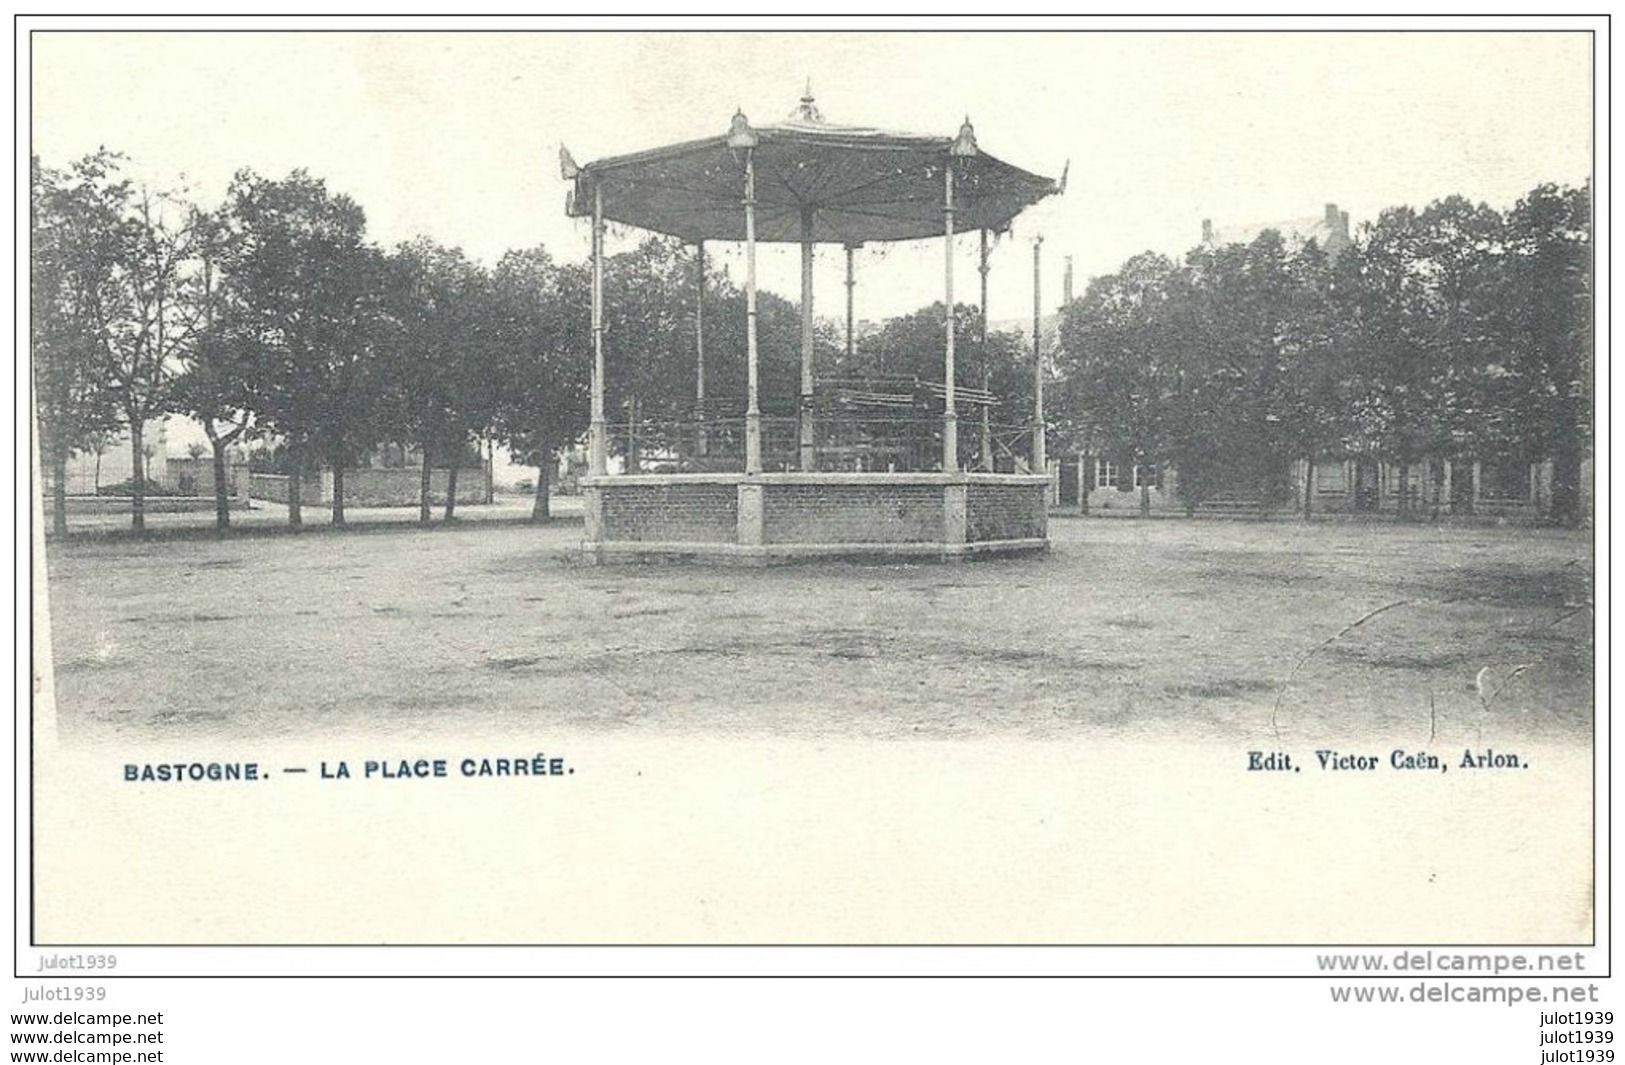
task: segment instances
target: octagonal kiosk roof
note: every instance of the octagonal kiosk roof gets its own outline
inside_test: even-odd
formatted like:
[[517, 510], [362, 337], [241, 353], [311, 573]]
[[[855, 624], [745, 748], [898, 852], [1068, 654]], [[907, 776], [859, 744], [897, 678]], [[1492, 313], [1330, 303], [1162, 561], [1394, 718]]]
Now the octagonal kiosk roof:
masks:
[[566, 209], [573, 216], [591, 215], [594, 185], [601, 189], [603, 216], [609, 220], [686, 240], [745, 240], [745, 220], [741, 209], [745, 151], [752, 148], [756, 175], [756, 241], [849, 244], [939, 237], [945, 233], [943, 168], [954, 158], [955, 231], [1005, 230], [1017, 214], [1048, 196], [1062, 191], [1065, 183], [1031, 173], [978, 150], [968, 119], [955, 137], [909, 134], [825, 123], [806, 96], [789, 121], [753, 128], [740, 112], [725, 134], [598, 160], [578, 168], [561, 148], [562, 171], [575, 184]]

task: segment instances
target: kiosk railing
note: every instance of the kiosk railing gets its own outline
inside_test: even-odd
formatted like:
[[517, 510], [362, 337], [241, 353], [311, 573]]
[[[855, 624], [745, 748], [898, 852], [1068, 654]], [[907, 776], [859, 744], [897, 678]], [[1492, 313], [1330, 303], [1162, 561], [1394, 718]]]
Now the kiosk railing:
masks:
[[[932, 472], [942, 470], [942, 418], [940, 414], [814, 409], [808, 412], [815, 469], [822, 472]], [[607, 428], [612, 473], [716, 473], [745, 471], [746, 418], [740, 416], [647, 418], [610, 423]], [[984, 440], [982, 421], [974, 412], [960, 416], [957, 437], [959, 470], [1029, 473], [1031, 425], [989, 422]], [[778, 413], [760, 416], [763, 472], [802, 471], [801, 416]]]

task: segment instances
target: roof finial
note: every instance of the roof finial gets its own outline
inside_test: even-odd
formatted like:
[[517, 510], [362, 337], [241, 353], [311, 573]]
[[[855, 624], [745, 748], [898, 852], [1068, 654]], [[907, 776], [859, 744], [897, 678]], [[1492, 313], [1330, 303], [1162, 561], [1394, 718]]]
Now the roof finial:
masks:
[[973, 128], [967, 115], [950, 149], [950, 155], [964, 157], [977, 155], [978, 151]]
[[806, 83], [804, 94], [801, 98], [799, 106], [791, 116], [792, 120], [817, 123], [823, 121], [821, 113], [815, 105], [810, 76]]
[[729, 147], [734, 149], [751, 148], [755, 147], [759, 141], [757, 135], [750, 125], [743, 111], [738, 109], [732, 119], [727, 141]]

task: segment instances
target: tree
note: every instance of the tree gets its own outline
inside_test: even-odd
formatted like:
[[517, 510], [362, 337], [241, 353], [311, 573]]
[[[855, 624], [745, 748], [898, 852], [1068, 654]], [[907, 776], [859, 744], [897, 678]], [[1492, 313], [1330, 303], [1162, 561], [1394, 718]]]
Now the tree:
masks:
[[1538, 187], [1521, 199], [1508, 216], [1508, 260], [1500, 306], [1504, 311], [1505, 359], [1495, 387], [1501, 436], [1523, 436], [1531, 452], [1553, 457], [1552, 516], [1571, 525], [1587, 519], [1583, 503], [1583, 465], [1590, 441], [1593, 365], [1590, 187], [1564, 188], [1549, 184]]
[[[697, 372], [693, 316], [698, 293], [691, 251], [667, 238], [650, 238], [632, 250], [607, 257], [605, 264], [605, 409], [610, 428], [610, 451], [622, 453], [629, 471], [639, 470], [645, 453], [685, 449], [693, 427]], [[707, 273], [704, 321], [709, 399], [737, 398], [736, 416], [743, 414], [745, 386], [744, 295], [716, 273]], [[794, 412], [799, 379], [799, 353], [791, 372], [782, 321], [787, 302], [763, 291], [758, 298], [759, 399], [769, 417]], [[616, 432], [618, 422], [626, 427], [625, 433]], [[794, 343], [799, 348], [799, 324]]]
[[[962, 315], [963, 333], [956, 335], [956, 377], [974, 387], [985, 387], [997, 402], [988, 412], [991, 436], [989, 461], [996, 465], [999, 453], [1031, 463], [1032, 434], [1030, 430], [1034, 412], [1035, 372], [1031, 340], [1018, 331], [989, 329], [983, 341], [980, 307]], [[1046, 422], [1053, 426], [1058, 424], [1052, 404], [1046, 409]], [[1046, 377], [1046, 389], [1054, 390]], [[964, 371], [960, 371], [962, 351]]]
[[507, 253], [498, 263], [492, 278], [496, 375], [502, 384], [493, 416], [493, 435], [517, 457], [538, 467], [532, 520], [549, 521], [551, 474], [559, 452], [588, 429], [591, 351], [587, 272], [578, 266], [562, 267], [554, 263], [543, 247]]
[[[611, 426], [610, 448], [624, 457], [629, 470], [638, 469], [647, 453], [683, 452], [694, 438], [696, 375], [694, 312], [698, 294], [692, 250], [669, 238], [649, 238], [630, 251], [610, 256], [605, 261], [605, 410]], [[795, 418], [799, 404], [801, 352], [799, 308], [795, 303], [763, 290], [757, 297], [758, 390], [769, 449], [785, 436], [773, 430]], [[706, 394], [713, 413], [719, 407], [736, 419], [744, 414], [746, 385], [745, 294], [722, 273], [708, 271], [705, 281]], [[831, 330], [821, 322], [815, 328], [815, 374], [835, 368], [839, 347]], [[569, 297], [580, 309], [582, 328], [587, 328], [588, 294], [584, 287]], [[590, 368], [590, 333], [585, 357]]]
[[[1474, 204], [1458, 195], [1430, 203], [1416, 218], [1419, 307], [1422, 316], [1421, 341], [1428, 353], [1431, 434], [1426, 453], [1436, 459], [1522, 451], [1502, 440], [1496, 410], [1496, 384], [1505, 363], [1505, 343], [1496, 326], [1505, 264], [1505, 223], [1500, 214], [1484, 204]], [[1442, 480], [1435, 479], [1434, 512], [1441, 507]], [[1408, 493], [1402, 491], [1401, 501], [1408, 503]]]
[[458, 468], [471, 438], [491, 428], [503, 382], [497, 370], [496, 307], [489, 275], [460, 252], [421, 238], [402, 246], [392, 258], [390, 271], [391, 315], [399, 330], [388, 361], [390, 421], [419, 445], [422, 456], [419, 521], [428, 523], [431, 512], [431, 471], [436, 457], [445, 460], [449, 471], [445, 519], [454, 519]]
[[[88, 294], [110, 285], [111, 257], [86, 256], [73, 242], [84, 227], [75, 221], [75, 215], [90, 206], [62, 173], [42, 167], [37, 157], [31, 160], [31, 217], [30, 338], [34, 402], [44, 466], [51, 472], [53, 531], [66, 533], [66, 465], [73, 452], [91, 449], [99, 459], [119, 421], [114, 394], [99, 371], [100, 359]], [[111, 166], [110, 156], [97, 165]]]
[[248, 432], [252, 424], [253, 362], [245, 357], [245, 345], [234, 343], [220, 312], [222, 300], [221, 262], [231, 257], [225, 242], [231, 235], [225, 218], [201, 215], [196, 224], [199, 234], [203, 311], [203, 324], [183, 363], [183, 368], [175, 386], [175, 409], [192, 417], [203, 427], [213, 459], [217, 530], [223, 532], [230, 527], [228, 472], [228, 449]]
[[[1058, 368], [1062, 376], [1056, 404], [1067, 422], [1099, 433], [1118, 449], [1112, 457], [1128, 471], [1161, 467], [1172, 451], [1173, 401], [1181, 389], [1182, 351], [1170, 300], [1178, 270], [1168, 258], [1147, 252], [1130, 259], [1116, 274], [1093, 278], [1081, 298], [1072, 302], [1063, 318]], [[1150, 477], [1142, 480], [1141, 510], [1148, 512]]]
[[100, 488], [101, 460], [117, 439], [116, 413], [109, 413], [109, 427], [88, 436], [86, 446], [79, 450], [87, 450], [95, 456], [95, 462], [93, 477], [93, 491], [99, 493]]
[[1263, 509], [1291, 494], [1286, 476], [1293, 449], [1286, 420], [1287, 326], [1293, 312], [1292, 279], [1282, 236], [1268, 229], [1251, 243], [1199, 250], [1191, 256], [1201, 343], [1210, 363], [1203, 386], [1212, 391], [1207, 401], [1215, 415], [1209, 444], [1223, 463], [1213, 471], [1217, 489], [1233, 488], [1252, 493]]
[[1380, 450], [1399, 465], [1399, 512], [1409, 512], [1409, 474], [1416, 461], [1450, 438], [1447, 396], [1448, 371], [1442, 360], [1442, 349], [1433, 343], [1421, 228], [1416, 211], [1406, 207], [1384, 210], [1362, 240], [1362, 304], [1360, 313], [1365, 329], [1367, 367], [1364, 376], [1369, 391], [1362, 400], [1377, 431]]
[[1290, 307], [1283, 329], [1282, 430], [1294, 453], [1304, 464], [1302, 515], [1307, 521], [1312, 515], [1316, 461], [1321, 455], [1343, 451], [1351, 433], [1345, 371], [1359, 351], [1353, 316], [1354, 296], [1350, 266], [1353, 256], [1343, 256], [1335, 263], [1312, 240], [1292, 256], [1288, 263]]
[[[611, 256], [606, 260], [604, 318], [606, 365], [605, 396], [607, 412], [624, 411], [630, 421], [635, 400], [640, 419], [681, 419], [692, 409], [695, 367], [692, 316], [695, 288], [692, 263], [679, 243], [662, 237], [643, 240], [635, 249]], [[629, 455], [629, 465], [636, 468], [636, 455]], [[617, 415], [606, 412], [612, 422]]]
[[1225, 421], [1229, 416], [1229, 383], [1216, 369], [1217, 363], [1208, 347], [1201, 319], [1202, 298], [1196, 287], [1197, 273], [1188, 263], [1169, 275], [1167, 303], [1163, 309], [1163, 342], [1173, 354], [1173, 367], [1166, 376], [1171, 390], [1165, 394], [1163, 434], [1167, 465], [1177, 472], [1179, 496], [1189, 517], [1198, 505], [1221, 489], [1226, 480], [1227, 457], [1215, 442], [1223, 438]]
[[283, 436], [289, 451], [289, 525], [302, 525], [301, 484], [316, 457], [325, 458], [334, 468], [333, 524], [344, 523], [342, 470], [362, 450], [375, 441], [379, 397], [377, 349], [384, 287], [381, 256], [365, 242], [365, 214], [349, 197], [330, 193], [323, 182], [298, 169], [282, 180], [270, 180], [246, 170], [238, 173], [227, 195], [228, 233], [224, 242], [225, 289], [218, 310], [223, 342], [236, 349], [222, 357], [251, 384], [242, 405], [255, 413], [258, 426]]
[[332, 472], [332, 524], [344, 525], [345, 471], [379, 441], [384, 432], [384, 404], [387, 391], [387, 348], [398, 341], [398, 333], [385, 310], [387, 266], [385, 256], [375, 247], [365, 245], [347, 251], [344, 272], [333, 279], [334, 314], [325, 321], [326, 368], [330, 383], [324, 411], [317, 424], [314, 440]]
[[66, 271], [80, 308], [82, 325], [88, 334], [93, 370], [104, 378], [130, 438], [134, 474], [132, 486], [132, 529], [143, 531], [147, 449], [143, 431], [147, 422], [168, 412], [181, 357], [194, 340], [201, 318], [197, 265], [196, 213], [173, 193], [138, 190], [119, 175], [120, 157], [101, 151], [71, 165], [62, 189], [60, 214]]
[[[1401, 512], [1412, 510], [1414, 465], [1463, 456], [1553, 461], [1553, 512], [1566, 520], [1578, 520], [1590, 415], [1591, 301], [1589, 189], [1536, 188], [1507, 215], [1455, 195], [1418, 211], [1403, 206], [1385, 211], [1333, 260], [1312, 242], [1289, 252], [1279, 234], [1267, 230], [1249, 245], [1198, 248], [1179, 271], [1152, 255], [1135, 257], [1067, 309], [1057, 398], [1061, 424], [1076, 438], [1108, 441], [1132, 457], [1156, 450], [1176, 464], [1186, 508], [1218, 492], [1239, 487], [1268, 504], [1286, 495], [1285, 470], [1297, 458], [1309, 474], [1303, 513], [1311, 514], [1315, 461], [1326, 453], [1360, 451], [1397, 465]], [[1443, 477], [1435, 476], [1435, 513]]]
[[[992, 442], [993, 449], [1026, 460], [1030, 455], [1030, 425], [1034, 379], [1030, 342], [1014, 331], [990, 331], [984, 345], [981, 309], [971, 305], [955, 305], [955, 384], [962, 388], [987, 389], [1000, 401], [989, 417], [1002, 423]], [[857, 339], [852, 359], [846, 359], [831, 336], [819, 346], [831, 350], [824, 363], [838, 368], [842, 374], [861, 377], [904, 377], [935, 384], [944, 381], [944, 304], [936, 303], [885, 321], [880, 328]], [[981, 446], [979, 428], [969, 419], [975, 408], [961, 400], [955, 407], [961, 421], [960, 444]], [[924, 452], [918, 460], [929, 464], [939, 455], [930, 440], [939, 430], [940, 422], [933, 416], [923, 422], [916, 442]]]

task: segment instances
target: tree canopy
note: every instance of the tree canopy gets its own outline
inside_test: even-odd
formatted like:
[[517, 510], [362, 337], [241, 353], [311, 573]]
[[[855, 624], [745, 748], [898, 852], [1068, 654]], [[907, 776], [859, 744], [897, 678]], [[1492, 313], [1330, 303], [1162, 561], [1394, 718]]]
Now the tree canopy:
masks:
[[1393, 462], [1399, 469], [1401, 508], [1417, 507], [1411, 468], [1423, 462], [1451, 458], [1554, 460], [1553, 504], [1560, 517], [1577, 519], [1581, 463], [1590, 420], [1589, 189], [1540, 186], [1505, 213], [1460, 197], [1382, 211], [1334, 258], [1312, 241], [1289, 247], [1280, 233], [1266, 231], [1248, 244], [1197, 247], [1180, 264], [1151, 252], [1131, 258], [1114, 273], [1097, 278], [1064, 310], [1055, 421], [1076, 444], [1127, 464], [1168, 463], [1177, 467], [1187, 506], [1215, 493], [1241, 491], [1256, 499], [1279, 500], [1291, 492], [1284, 479], [1290, 461], [1361, 455]]

